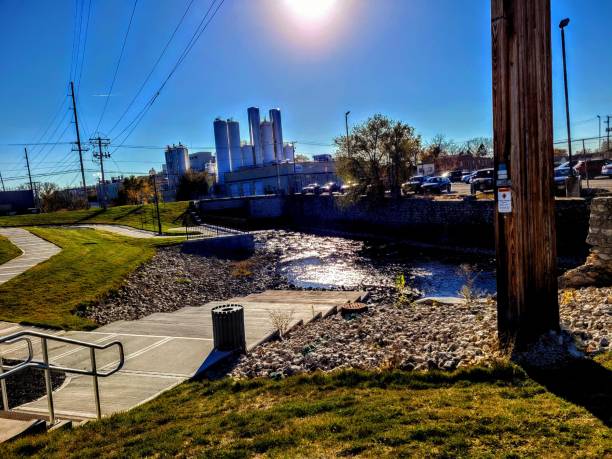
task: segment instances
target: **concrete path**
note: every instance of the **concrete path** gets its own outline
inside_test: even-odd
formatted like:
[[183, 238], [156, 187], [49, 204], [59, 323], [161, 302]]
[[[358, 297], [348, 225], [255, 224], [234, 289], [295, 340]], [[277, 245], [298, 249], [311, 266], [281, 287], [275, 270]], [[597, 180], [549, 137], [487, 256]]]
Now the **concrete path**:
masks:
[[[245, 297], [208, 303], [200, 307], [187, 307], [171, 313], [156, 313], [136, 321], [119, 321], [99, 328], [92, 332], [54, 332], [70, 338], [91, 342], [103, 343], [117, 340], [123, 343], [127, 359], [122, 370], [107, 378], [99, 378], [102, 410], [103, 415], [130, 409], [151, 399], [191, 377], [200, 367], [213, 348], [211, 309], [218, 304], [237, 303], [244, 306], [247, 347], [251, 348], [270, 337], [275, 331], [271, 321], [271, 311], [283, 312], [292, 318], [290, 327], [296, 326], [334, 311], [336, 307], [348, 301], [357, 301], [364, 292], [282, 291], [267, 291]], [[95, 418], [92, 379], [87, 376], [68, 376], [63, 386], [53, 393], [57, 416], [74, 419]], [[89, 368], [89, 351], [58, 343], [49, 344], [50, 361], [59, 365], [80, 368]], [[96, 353], [98, 367], [107, 370], [113, 368], [118, 360], [115, 348]], [[43, 398], [17, 408], [18, 413], [47, 414], [47, 400]], [[22, 343], [1, 350], [3, 357], [17, 359], [24, 357], [26, 349]], [[18, 325], [0, 322], [0, 336], [12, 333], [22, 328]], [[39, 342], [34, 342], [36, 358], [40, 358], [41, 347]]]
[[42, 262], [45, 261], [61, 251], [61, 248], [49, 242], [44, 240], [21, 228], [0, 228], [0, 234], [8, 239], [23, 252], [21, 255], [1, 265], [0, 266], [0, 284], [4, 283]]

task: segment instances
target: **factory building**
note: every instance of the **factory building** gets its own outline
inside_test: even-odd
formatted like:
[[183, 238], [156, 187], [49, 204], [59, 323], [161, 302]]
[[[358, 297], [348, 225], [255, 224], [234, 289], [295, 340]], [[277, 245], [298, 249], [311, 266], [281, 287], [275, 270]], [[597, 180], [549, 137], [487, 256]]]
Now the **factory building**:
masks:
[[189, 154], [190, 170], [201, 172], [208, 172], [210, 163], [214, 163], [214, 156], [212, 152], [198, 152]]
[[190, 160], [187, 147], [183, 146], [179, 141], [178, 145], [167, 146], [165, 153], [166, 171], [168, 179], [168, 188], [172, 190], [176, 189], [181, 178], [190, 168]]
[[214, 122], [214, 128], [217, 168], [217, 183], [221, 185], [221, 193], [228, 196], [239, 196], [265, 194], [277, 192], [291, 193], [298, 191], [307, 184], [314, 182], [323, 183], [337, 180], [334, 163], [318, 161], [303, 163], [295, 163], [295, 145], [284, 143], [280, 108], [269, 109], [269, 120], [265, 118], [261, 120], [259, 107], [251, 107], [247, 109], [249, 129], [249, 141], [241, 143], [239, 122], [217, 118]]

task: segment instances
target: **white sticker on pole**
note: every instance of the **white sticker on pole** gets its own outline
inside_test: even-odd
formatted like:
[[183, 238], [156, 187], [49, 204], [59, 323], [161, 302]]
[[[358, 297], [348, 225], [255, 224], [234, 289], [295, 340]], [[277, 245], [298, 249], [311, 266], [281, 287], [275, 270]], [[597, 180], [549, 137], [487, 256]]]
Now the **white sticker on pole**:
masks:
[[498, 213], [512, 213], [512, 203], [511, 188], [498, 188]]

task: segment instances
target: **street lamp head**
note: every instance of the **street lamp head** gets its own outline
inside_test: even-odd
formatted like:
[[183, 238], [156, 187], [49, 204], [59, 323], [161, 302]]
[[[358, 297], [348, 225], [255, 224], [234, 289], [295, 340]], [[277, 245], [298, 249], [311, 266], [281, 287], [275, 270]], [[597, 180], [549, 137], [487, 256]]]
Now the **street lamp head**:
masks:
[[345, 116], [347, 116], [352, 112], [349, 111], [348, 110], [345, 114]]
[[561, 20], [559, 24], [559, 28], [563, 29], [565, 27], [569, 24], [570, 20], [569, 18], [564, 18], [566, 19]]

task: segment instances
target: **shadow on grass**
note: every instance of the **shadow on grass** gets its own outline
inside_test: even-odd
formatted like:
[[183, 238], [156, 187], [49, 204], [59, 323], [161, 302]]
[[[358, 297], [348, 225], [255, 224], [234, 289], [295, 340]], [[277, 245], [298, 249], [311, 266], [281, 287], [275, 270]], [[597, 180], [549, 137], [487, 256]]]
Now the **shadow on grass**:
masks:
[[142, 213], [143, 209], [143, 205], [138, 205], [126, 212], [116, 216], [116, 217], [112, 219], [115, 221], [123, 219], [127, 217], [132, 214], [138, 214]]
[[97, 210], [78, 219], [76, 219], [74, 223], [79, 223], [84, 222], [93, 218], [94, 218], [100, 214], [106, 212], [104, 209], [97, 209]]
[[608, 427], [612, 427], [612, 371], [590, 359], [580, 359], [571, 362], [559, 369], [538, 369], [530, 367], [523, 367], [528, 376], [542, 385], [550, 392], [574, 404], [582, 406], [599, 419]]

